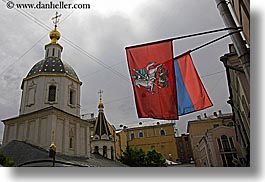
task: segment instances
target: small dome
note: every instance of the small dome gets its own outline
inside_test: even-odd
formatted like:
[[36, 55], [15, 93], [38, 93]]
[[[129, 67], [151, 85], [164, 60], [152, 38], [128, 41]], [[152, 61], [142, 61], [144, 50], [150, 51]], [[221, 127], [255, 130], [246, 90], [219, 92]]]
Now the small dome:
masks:
[[59, 58], [57, 57], [49, 57], [45, 59], [40, 61], [33, 66], [29, 72], [26, 78], [31, 77], [36, 75], [47, 74], [65, 74], [79, 81], [79, 79], [73, 68], [68, 64], [64, 62]]
[[102, 100], [100, 100], [98, 107], [99, 109], [103, 109], [104, 107]]
[[51, 31], [49, 37], [50, 35], [51, 43], [57, 43], [58, 39], [59, 40], [61, 35], [60, 32], [55, 29]]

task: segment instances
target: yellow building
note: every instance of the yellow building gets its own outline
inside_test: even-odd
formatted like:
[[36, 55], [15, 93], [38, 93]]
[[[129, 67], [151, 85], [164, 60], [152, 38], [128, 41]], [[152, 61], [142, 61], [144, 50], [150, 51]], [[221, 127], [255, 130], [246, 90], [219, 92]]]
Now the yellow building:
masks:
[[196, 152], [194, 151], [196, 147], [199, 143], [202, 138], [204, 137], [206, 132], [211, 129], [216, 128], [220, 126], [233, 126], [234, 124], [233, 120], [232, 119], [232, 114], [222, 114], [220, 110], [218, 115], [218, 113], [214, 111], [214, 115], [208, 117], [205, 113], [204, 117], [198, 116], [197, 120], [190, 121], [188, 122], [187, 133], [191, 134], [190, 135], [191, 147], [193, 152], [194, 160], [196, 161], [199, 157], [200, 156], [196, 156]]
[[167, 160], [176, 161], [178, 158], [176, 142], [174, 126], [174, 122], [166, 121], [157, 121], [155, 122], [142, 122], [131, 125], [125, 126], [124, 125], [122, 130], [116, 132], [116, 149], [118, 158], [121, 156], [122, 152], [126, 150], [126, 146], [134, 146], [142, 149], [147, 152], [148, 150], [154, 149], [158, 152], [162, 154]]

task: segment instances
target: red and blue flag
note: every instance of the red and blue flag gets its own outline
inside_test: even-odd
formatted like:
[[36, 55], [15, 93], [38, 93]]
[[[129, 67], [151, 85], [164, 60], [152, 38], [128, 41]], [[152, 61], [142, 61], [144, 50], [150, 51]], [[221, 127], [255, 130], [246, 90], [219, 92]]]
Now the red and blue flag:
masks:
[[178, 57], [174, 58], [174, 65], [176, 81], [177, 92], [178, 114], [180, 115], [184, 115], [193, 112], [201, 110], [209, 107], [213, 105], [202, 83], [194, 65], [192, 61], [192, 59], [189, 52], [186, 53]]

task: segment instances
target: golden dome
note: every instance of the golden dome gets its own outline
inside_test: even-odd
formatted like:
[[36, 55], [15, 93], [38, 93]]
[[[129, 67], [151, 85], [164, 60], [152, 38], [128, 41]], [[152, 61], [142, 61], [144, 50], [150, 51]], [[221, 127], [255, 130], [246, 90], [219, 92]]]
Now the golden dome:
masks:
[[98, 106], [99, 110], [100, 108], [104, 108], [104, 106], [102, 101], [101, 99]]
[[59, 31], [58, 32], [56, 28], [50, 32], [50, 35], [51, 43], [56, 44], [60, 38], [61, 35]]

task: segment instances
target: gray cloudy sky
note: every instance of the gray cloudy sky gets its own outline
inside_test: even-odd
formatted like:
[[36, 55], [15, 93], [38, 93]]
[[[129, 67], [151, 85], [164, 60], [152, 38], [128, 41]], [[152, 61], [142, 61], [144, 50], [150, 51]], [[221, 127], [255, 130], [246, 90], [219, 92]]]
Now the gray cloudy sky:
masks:
[[[138, 44], [183, 35], [225, 27], [216, 7], [215, 0], [154, 0], [150, 1], [144, 0], [119, 1], [115, 0], [93, 0], [89, 1], [81, 0], [74, 2], [83, 3], [90, 3], [91, 9], [67, 10], [58, 10], [62, 15], [59, 30], [64, 38], [71, 41], [101, 61], [129, 79], [129, 75], [125, 51], [126, 46]], [[38, 24], [38, 20], [49, 26], [51, 31], [53, 27], [51, 19], [56, 10], [32, 10], [26, 9], [18, 11], [14, 9], [7, 9], [5, 3], [1, 1], [0, 6], [0, 77], [0, 119], [10, 118], [18, 115], [21, 95], [21, 82], [33, 65], [44, 57], [44, 45], [50, 41], [47, 30]], [[135, 106], [132, 86], [130, 82], [123, 79], [97, 63], [92, 59], [72, 47], [61, 38], [60, 43], [64, 48], [62, 56], [63, 60], [71, 65], [75, 70], [83, 84], [81, 88], [81, 115], [92, 112], [97, 113], [97, 108], [99, 97], [97, 93], [101, 88], [104, 92], [103, 99], [105, 106], [105, 113], [108, 120], [118, 128], [120, 123], [127, 124], [142, 121], [146, 121], [151, 119], [138, 119]], [[209, 116], [215, 111], [221, 110], [225, 113], [232, 111], [226, 103], [228, 96], [227, 81], [223, 66], [218, 58], [228, 52], [229, 37], [216, 43], [192, 53], [194, 63], [205, 87], [214, 105], [213, 107], [181, 117], [176, 123], [180, 133], [186, 132], [187, 121], [195, 119], [198, 114], [206, 112]], [[225, 33], [225, 32], [204, 36], [174, 41], [174, 56], [196, 47]], [[0, 138], [2, 138], [4, 124], [0, 123]], [[17, 1], [13, 2], [28, 3], [35, 2], [30, 0]], [[24, 14], [37, 18], [27, 18]], [[42, 0], [42, 4], [51, 0]]]

